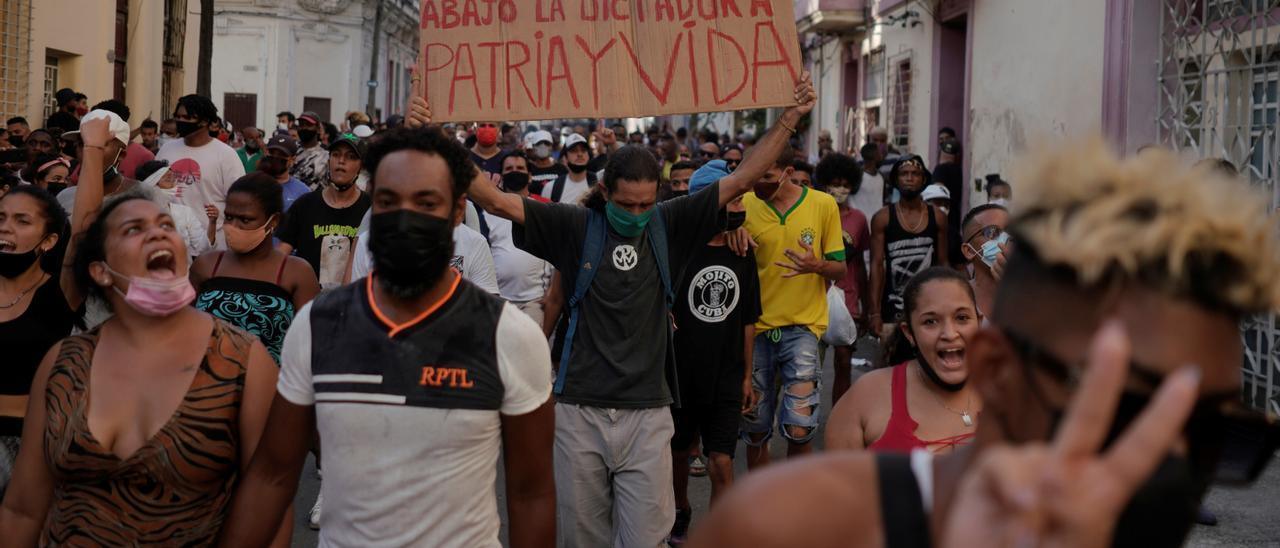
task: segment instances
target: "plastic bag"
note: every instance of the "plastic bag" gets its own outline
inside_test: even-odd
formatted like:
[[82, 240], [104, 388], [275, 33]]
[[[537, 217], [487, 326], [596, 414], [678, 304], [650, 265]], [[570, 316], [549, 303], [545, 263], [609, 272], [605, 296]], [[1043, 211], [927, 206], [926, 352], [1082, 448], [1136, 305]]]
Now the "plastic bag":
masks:
[[827, 295], [829, 320], [827, 329], [822, 338], [822, 342], [831, 346], [848, 346], [854, 344], [857, 339], [857, 332], [855, 324], [845, 302], [844, 290], [833, 284], [828, 290]]

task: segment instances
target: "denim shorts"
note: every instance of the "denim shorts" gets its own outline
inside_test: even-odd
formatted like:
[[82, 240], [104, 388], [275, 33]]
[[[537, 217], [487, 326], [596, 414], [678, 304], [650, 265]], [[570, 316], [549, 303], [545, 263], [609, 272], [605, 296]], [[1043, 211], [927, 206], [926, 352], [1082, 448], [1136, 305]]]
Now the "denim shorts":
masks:
[[[779, 432], [792, 443], [808, 443], [817, 431], [820, 415], [821, 371], [818, 348], [818, 338], [805, 326], [787, 326], [766, 331], [757, 335], [754, 341], [753, 370], [752, 377], [753, 388], [760, 397], [756, 407], [744, 416], [740, 427], [742, 439], [750, 445], [758, 446], [767, 442], [772, 436], [775, 414]], [[793, 385], [813, 382], [813, 390], [808, 396], [798, 396], [790, 393]], [[807, 433], [799, 437], [791, 435], [787, 426], [803, 427]], [[753, 442], [748, 434], [767, 434], [758, 442]], [[810, 414], [806, 415], [796, 411], [810, 408]], [[783, 405], [778, 406], [779, 397]]]

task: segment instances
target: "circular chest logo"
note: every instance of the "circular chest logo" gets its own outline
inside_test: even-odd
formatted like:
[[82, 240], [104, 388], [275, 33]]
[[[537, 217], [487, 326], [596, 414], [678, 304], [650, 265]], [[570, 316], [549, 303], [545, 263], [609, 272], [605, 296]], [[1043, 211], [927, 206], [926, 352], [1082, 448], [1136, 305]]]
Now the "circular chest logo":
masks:
[[690, 309], [695, 317], [705, 322], [716, 323], [724, 321], [735, 309], [739, 299], [739, 281], [733, 270], [723, 266], [711, 265], [698, 272], [691, 281], [688, 296]]
[[638, 264], [638, 257], [635, 249], [632, 245], [626, 244], [615, 246], [612, 255], [613, 264], [619, 271], [630, 271]]

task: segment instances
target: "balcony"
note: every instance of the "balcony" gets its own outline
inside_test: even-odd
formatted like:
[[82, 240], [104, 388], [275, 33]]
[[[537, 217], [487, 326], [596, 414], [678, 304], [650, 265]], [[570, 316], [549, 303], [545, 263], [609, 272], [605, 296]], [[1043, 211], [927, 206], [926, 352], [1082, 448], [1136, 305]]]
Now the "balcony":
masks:
[[794, 5], [798, 32], [802, 34], [807, 33], [837, 33], [850, 31], [865, 23], [865, 0], [796, 0]]

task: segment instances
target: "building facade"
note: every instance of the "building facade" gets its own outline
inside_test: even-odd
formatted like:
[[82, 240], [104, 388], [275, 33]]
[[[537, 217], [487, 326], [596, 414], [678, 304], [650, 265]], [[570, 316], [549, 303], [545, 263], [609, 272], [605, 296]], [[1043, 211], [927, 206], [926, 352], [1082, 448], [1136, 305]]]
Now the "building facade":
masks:
[[[796, 17], [807, 62], [821, 96], [805, 142], [814, 143], [819, 130], [831, 131], [838, 151], [855, 152], [875, 125], [887, 128], [894, 147], [936, 161], [939, 129], [953, 127], [962, 143], [967, 205], [986, 203], [985, 190], [974, 181], [994, 172], [1007, 176], [1017, 156], [1035, 142], [1103, 134], [1120, 153], [1132, 153], [1145, 144], [1162, 144], [1193, 157], [1222, 157], [1234, 163], [1245, 177], [1270, 193], [1272, 208], [1280, 204], [1280, 142], [1277, 137], [1280, 102], [1280, 4], [1273, 0], [797, 0]], [[1274, 316], [1251, 319], [1242, 327], [1247, 354], [1243, 372], [1246, 401], [1280, 414], [1280, 326]]]
[[60, 88], [71, 88], [88, 96], [89, 105], [112, 97], [124, 101], [132, 110], [134, 126], [149, 114], [158, 120], [168, 116], [177, 97], [195, 88], [200, 0], [104, 0], [89, 2], [81, 0], [0, 0], [0, 116], [25, 116], [33, 127], [40, 127], [55, 108], [53, 95]]
[[[380, 119], [402, 111], [410, 91], [410, 73], [417, 60], [419, 8], [418, 0], [218, 0], [215, 11], [212, 99], [233, 126], [274, 127], [277, 112], [314, 110], [325, 121], [340, 123], [346, 111], [365, 111], [373, 94], [373, 116]], [[375, 26], [378, 58], [374, 60]], [[371, 68], [377, 68], [371, 79]]]

